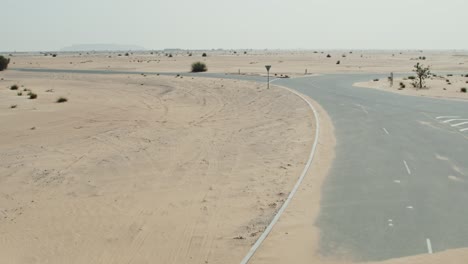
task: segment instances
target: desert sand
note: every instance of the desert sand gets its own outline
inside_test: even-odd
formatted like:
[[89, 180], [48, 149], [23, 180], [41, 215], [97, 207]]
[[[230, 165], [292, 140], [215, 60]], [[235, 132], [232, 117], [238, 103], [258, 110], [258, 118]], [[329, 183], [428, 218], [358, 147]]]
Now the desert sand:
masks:
[[[440, 72], [446, 71], [465, 72], [468, 64], [468, 51], [373, 51], [351, 50], [317, 51], [248, 51], [239, 50], [235, 51], [153, 51], [146, 51], [130, 53], [126, 57], [124, 52], [94, 53], [58, 53], [56, 58], [39, 54], [13, 54], [11, 68], [43, 68], [66, 69], [89, 69], [135, 71], [162, 72], [187, 72], [191, 63], [199, 60], [207, 63], [209, 72], [239, 74], [266, 74], [264, 65], [272, 65], [271, 73], [274, 75], [303, 76], [307, 69], [307, 74], [328, 73], [384, 73], [397, 72], [405, 73], [410, 72], [417, 61], [432, 67], [433, 71]], [[418, 57], [426, 57], [426, 60], [419, 60]], [[208, 57], [202, 57], [202, 53], [206, 53]]]
[[[7, 71], [1, 73], [0, 108], [1, 129], [0, 190], [0, 263], [238, 263], [271, 219], [302, 171], [314, 138], [314, 116], [308, 107], [298, 96], [283, 89], [248, 82], [211, 79], [131, 75], [110, 76], [66, 74], [36, 74]], [[30, 89], [39, 95], [33, 101], [8, 88], [17, 83], [21, 90]], [[62, 95], [69, 101], [59, 104], [54, 101]]]
[[462, 88], [468, 89], [468, 74], [447, 74], [432, 76], [425, 80], [424, 88], [413, 87], [414, 80], [410, 78], [415, 76], [414, 74], [401, 78], [395, 78], [393, 86], [391, 84], [387, 79], [377, 79], [366, 82], [355, 83], [354, 85], [358, 87], [373, 88], [406, 95], [419, 96], [425, 96], [437, 98], [444, 98], [468, 100], [468, 92], [462, 92]]
[[[268, 90], [263, 85], [242, 81], [151, 75], [97, 75], [30, 73], [11, 70], [0, 73], [0, 92], [1, 145], [0, 174], [0, 212], [1, 220], [0, 262], [15, 263], [239, 263], [282, 204], [304, 167], [314, 139], [314, 115], [303, 100], [283, 88], [273, 86]], [[468, 52], [407, 51], [249, 51], [207, 51], [208, 57], [201, 57], [202, 52], [136, 52], [125, 57], [125, 52], [95, 53], [60, 53], [55, 57], [38, 54], [13, 54], [11, 68], [29, 68], [111, 70], [142, 72], [188, 72], [192, 61], [205, 61], [209, 72], [258, 75], [265, 74], [264, 65], [273, 64], [271, 75], [296, 77], [307, 74], [346, 73], [409, 73], [419, 56], [426, 56], [424, 64], [431, 65], [434, 72], [453, 72], [452, 85], [444, 91], [436, 79], [428, 81], [429, 89], [415, 91], [407, 82], [406, 89], [394, 91], [404, 94], [438, 96], [455, 97], [464, 77], [460, 76], [468, 63]], [[319, 112], [322, 130], [315, 160], [299, 191], [270, 235], [250, 263], [348, 263], [352, 261], [324, 259], [317, 254], [320, 231], [313, 225], [320, 211], [320, 188], [333, 161], [335, 141], [332, 122], [322, 108], [310, 99]], [[454, 263], [467, 258], [468, 250], [461, 249], [387, 261], [385, 263]], [[38, 93], [38, 99], [30, 100], [8, 89], [14, 83]], [[393, 91], [385, 86], [386, 79], [356, 85]], [[54, 103], [59, 96], [69, 98], [68, 102], [61, 104]]]

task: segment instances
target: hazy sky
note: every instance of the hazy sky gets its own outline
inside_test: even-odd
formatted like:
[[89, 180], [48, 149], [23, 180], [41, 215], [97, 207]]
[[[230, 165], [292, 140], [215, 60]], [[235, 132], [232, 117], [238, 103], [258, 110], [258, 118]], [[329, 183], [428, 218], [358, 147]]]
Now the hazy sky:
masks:
[[55, 50], [74, 44], [92, 44], [103, 43], [140, 45], [148, 49], [179, 48], [190, 49], [233, 48], [338, 49], [468, 49], [468, 21], [467, 17], [468, 0], [269, 0], [128, 0], [0, 0], [0, 8], [2, 15], [0, 30], [0, 51], [22, 51]]

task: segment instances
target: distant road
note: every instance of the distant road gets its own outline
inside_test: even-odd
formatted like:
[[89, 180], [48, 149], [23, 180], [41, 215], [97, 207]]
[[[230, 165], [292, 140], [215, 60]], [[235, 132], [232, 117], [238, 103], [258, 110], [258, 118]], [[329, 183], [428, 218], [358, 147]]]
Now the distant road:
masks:
[[[383, 77], [378, 75], [348, 74], [275, 80], [275, 83], [294, 89], [313, 98], [328, 112], [334, 124], [337, 141], [336, 156], [332, 169], [323, 188], [321, 214], [316, 224], [321, 228], [321, 253], [326, 256], [349, 257], [359, 261], [375, 261], [464, 247], [468, 247], [468, 128], [468, 102], [407, 96], [371, 89], [351, 87], [353, 83]], [[264, 77], [215, 74], [204, 73], [197, 76], [240, 79], [258, 81], [265, 81]], [[141, 74], [141, 72], [80, 71], [70, 70], [44, 70], [33, 71], [72, 73], [123, 74]], [[163, 73], [170, 76], [176, 73]], [[181, 73], [186, 76], [195, 74]]]

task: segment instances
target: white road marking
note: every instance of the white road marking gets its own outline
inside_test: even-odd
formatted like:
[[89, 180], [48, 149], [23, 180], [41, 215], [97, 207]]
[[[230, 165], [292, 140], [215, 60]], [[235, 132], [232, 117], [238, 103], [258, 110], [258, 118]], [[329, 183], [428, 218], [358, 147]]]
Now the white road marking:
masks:
[[400, 184], [402, 182], [399, 180], [394, 180], [394, 183], [396, 183]]
[[465, 128], [463, 129], [458, 130], [461, 132], [468, 131], [468, 128]]
[[440, 117], [436, 117], [436, 119], [440, 119], [451, 118], [459, 118], [459, 116], [438, 116]]
[[432, 245], [430, 239], [426, 239], [426, 241], [428, 252], [429, 254], [433, 254]]
[[442, 121], [442, 123], [449, 123], [455, 121], [468, 121], [468, 119], [450, 119], [448, 120]]
[[410, 209], [414, 209], [414, 207], [412, 206], [408, 206], [405, 208]]
[[356, 105], [360, 107], [361, 107], [361, 108], [366, 114], [370, 114], [369, 113], [365, 108], [365, 107], [359, 104]]
[[383, 128], [384, 132], [388, 135], [389, 135], [389, 133], [386, 128]]
[[456, 127], [466, 124], [468, 124], [468, 122], [461, 122], [463, 123], [459, 123], [451, 125], [452, 127]]
[[411, 171], [406, 161], [405, 160], [403, 161], [407, 171], [409, 175], [411, 175]]

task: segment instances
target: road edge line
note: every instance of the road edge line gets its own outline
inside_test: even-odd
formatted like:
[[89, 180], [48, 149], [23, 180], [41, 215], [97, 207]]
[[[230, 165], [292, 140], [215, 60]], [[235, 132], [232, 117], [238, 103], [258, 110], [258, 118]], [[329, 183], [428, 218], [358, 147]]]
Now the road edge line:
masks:
[[297, 192], [300, 186], [308, 172], [312, 164], [316, 151], [320, 130], [320, 118], [318, 112], [313, 105], [307, 98], [306, 96], [292, 89], [282, 86], [274, 85], [282, 89], [284, 89], [294, 94], [299, 97], [306, 102], [310, 109], [312, 110], [315, 117], [315, 123], [316, 127], [314, 143], [313, 144], [312, 149], [305, 167], [302, 173], [285, 201], [272, 220], [262, 234], [252, 246], [247, 254], [242, 260], [239, 264], [247, 264], [251, 259], [271, 232], [273, 228], [276, 224], [282, 215]]

